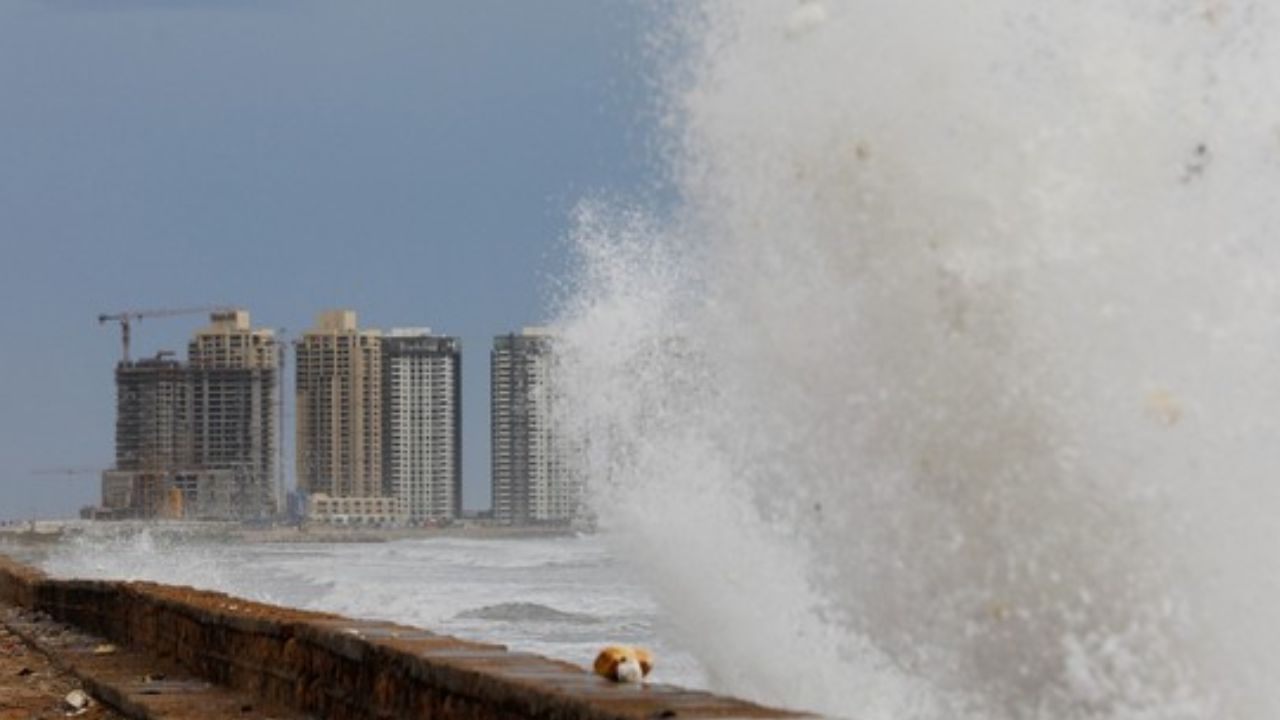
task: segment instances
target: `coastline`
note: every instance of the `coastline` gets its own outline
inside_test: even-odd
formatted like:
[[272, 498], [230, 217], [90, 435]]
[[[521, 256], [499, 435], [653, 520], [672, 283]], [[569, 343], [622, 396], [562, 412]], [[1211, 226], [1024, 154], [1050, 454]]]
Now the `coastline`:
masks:
[[307, 523], [296, 525], [272, 525], [258, 526], [241, 523], [220, 521], [171, 521], [165, 520], [127, 521], [35, 520], [0, 525], [0, 540], [22, 545], [40, 545], [59, 542], [84, 533], [91, 528], [95, 531], [130, 533], [144, 530], [241, 543], [378, 543], [402, 540], [435, 538], [510, 539], [572, 537], [591, 533], [585, 529], [562, 526], [509, 526], [471, 521], [448, 526], [415, 528], [405, 527], [388, 528], [343, 526]]
[[[134, 717], [227, 717], [188, 692], [254, 697], [237, 703], [241, 717], [282, 717], [266, 708], [277, 705], [304, 716], [344, 719], [429, 716], [464, 719], [528, 717], [633, 720], [662, 717], [747, 718], [789, 718], [809, 715], [673, 685], [614, 683], [573, 663], [509, 649], [505, 645], [464, 640], [420, 627], [273, 605], [217, 592], [159, 583], [55, 578], [0, 553], [0, 606], [7, 606], [0, 619], [15, 632], [48, 618], [96, 638], [51, 651], [99, 698]], [[189, 680], [166, 668], [161, 671], [174, 678], [174, 696], [143, 687], [162, 661], [193, 677]], [[180, 715], [157, 713], [141, 706], [165, 701], [182, 710]]]

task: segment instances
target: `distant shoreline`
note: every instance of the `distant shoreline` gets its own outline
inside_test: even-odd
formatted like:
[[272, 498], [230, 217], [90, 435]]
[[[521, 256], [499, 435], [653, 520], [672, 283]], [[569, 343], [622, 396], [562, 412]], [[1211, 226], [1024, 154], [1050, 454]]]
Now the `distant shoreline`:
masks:
[[242, 542], [257, 543], [343, 543], [384, 542], [398, 540], [446, 537], [472, 539], [516, 539], [578, 536], [581, 531], [561, 526], [546, 526], [463, 525], [432, 528], [355, 528], [320, 525], [310, 525], [299, 527], [245, 528], [238, 527], [231, 531], [231, 535]]
[[163, 521], [119, 521], [37, 520], [8, 523], [0, 526], [0, 538], [21, 543], [48, 543], [94, 531], [129, 533], [148, 531], [242, 543], [262, 544], [277, 543], [379, 543], [402, 540], [437, 538], [487, 539], [508, 539], [574, 537], [590, 531], [563, 526], [514, 526], [472, 522], [440, 527], [412, 528], [362, 528], [314, 524], [256, 527], [231, 522]]

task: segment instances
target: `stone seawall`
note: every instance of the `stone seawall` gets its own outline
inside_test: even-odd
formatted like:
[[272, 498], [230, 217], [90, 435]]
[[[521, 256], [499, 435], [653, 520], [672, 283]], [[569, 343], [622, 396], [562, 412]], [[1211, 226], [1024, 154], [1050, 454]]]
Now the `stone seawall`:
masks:
[[656, 718], [780, 718], [796, 714], [719, 696], [662, 685], [619, 685], [603, 680], [572, 664], [385, 622], [363, 621], [257, 603], [219, 593], [141, 582], [55, 579], [0, 554], [0, 602], [40, 612], [159, 658], [175, 661], [206, 680], [250, 693], [262, 699], [324, 718], [381, 719], [423, 717], [447, 719], [534, 718], [590, 720]]

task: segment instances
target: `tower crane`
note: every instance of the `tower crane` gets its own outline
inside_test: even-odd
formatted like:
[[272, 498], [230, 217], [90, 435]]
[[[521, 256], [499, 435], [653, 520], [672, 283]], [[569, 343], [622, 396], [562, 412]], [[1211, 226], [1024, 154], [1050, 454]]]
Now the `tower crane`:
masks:
[[183, 315], [234, 311], [235, 307], [215, 306], [213, 307], [203, 307], [172, 309], [128, 310], [115, 313], [98, 314], [98, 323], [104, 324], [110, 321], [118, 322], [121, 328], [122, 350], [122, 362], [128, 363], [130, 359], [130, 346], [131, 322], [140, 321], [144, 318], [167, 317]]
[[68, 478], [81, 475], [97, 474], [102, 472], [102, 468], [96, 467], [46, 467], [32, 470], [30, 474], [34, 476], [59, 476]]

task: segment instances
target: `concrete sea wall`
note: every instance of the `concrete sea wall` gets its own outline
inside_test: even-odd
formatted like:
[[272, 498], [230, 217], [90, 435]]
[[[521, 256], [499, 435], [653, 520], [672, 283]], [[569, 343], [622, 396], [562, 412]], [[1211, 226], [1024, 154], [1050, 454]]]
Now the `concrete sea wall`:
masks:
[[252, 693], [264, 700], [324, 718], [398, 718], [421, 717], [452, 719], [524, 718], [588, 719], [691, 718], [782, 718], [796, 715], [730, 698], [663, 685], [619, 685], [603, 680], [572, 664], [384, 622], [360, 620], [257, 603], [219, 593], [141, 582], [56, 579], [0, 554], [0, 602], [38, 611], [123, 645], [178, 663], [205, 680]]

